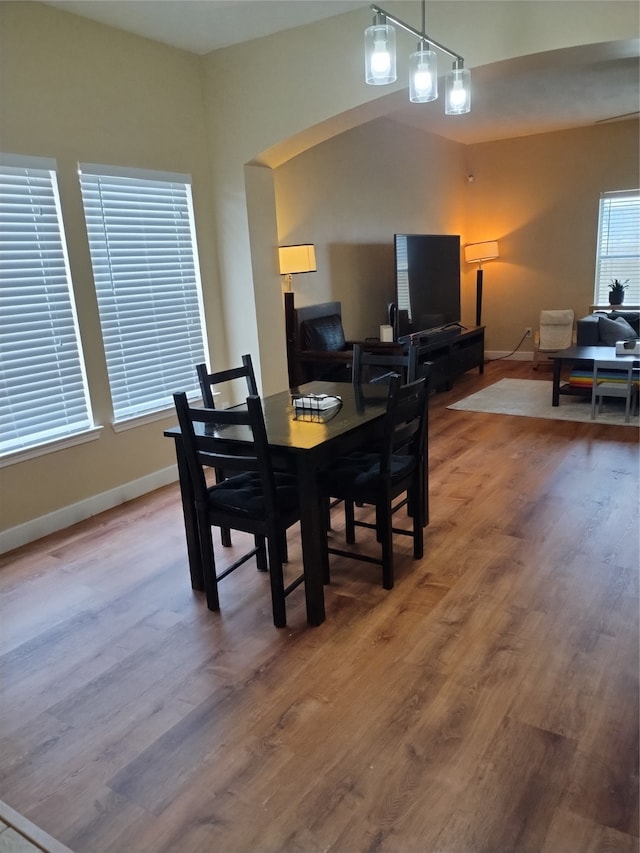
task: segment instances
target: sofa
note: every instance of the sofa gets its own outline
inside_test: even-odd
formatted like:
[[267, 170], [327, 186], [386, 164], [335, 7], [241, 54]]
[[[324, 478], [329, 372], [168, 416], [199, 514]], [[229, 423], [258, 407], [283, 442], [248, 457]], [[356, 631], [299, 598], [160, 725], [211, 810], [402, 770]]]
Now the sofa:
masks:
[[624, 340], [632, 340], [640, 337], [640, 311], [634, 311], [614, 310], [609, 312], [596, 312], [578, 320], [576, 331], [576, 342], [578, 346], [615, 346], [616, 342]]
[[[576, 328], [576, 342], [578, 346], [614, 346], [618, 341], [635, 339], [639, 338], [640, 318], [640, 311], [619, 311], [615, 310], [610, 312], [595, 312], [577, 321]], [[593, 366], [592, 362], [577, 361], [572, 366], [568, 384], [572, 393], [578, 393], [591, 394], [593, 375]], [[609, 375], [609, 379], [615, 381], [621, 381], [621, 377], [613, 369]]]

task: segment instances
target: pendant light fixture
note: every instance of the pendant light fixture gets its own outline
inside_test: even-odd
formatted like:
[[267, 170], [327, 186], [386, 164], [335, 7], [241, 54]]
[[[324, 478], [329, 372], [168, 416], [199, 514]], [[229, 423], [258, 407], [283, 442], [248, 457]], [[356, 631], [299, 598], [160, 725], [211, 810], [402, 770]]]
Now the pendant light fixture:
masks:
[[437, 57], [434, 48], [446, 53], [454, 60], [452, 69], [446, 76], [445, 114], [450, 115], [461, 115], [470, 111], [470, 72], [464, 68], [464, 58], [435, 41], [425, 33], [425, 12], [426, 0], [422, 0], [422, 27], [420, 31], [402, 21], [375, 4], [371, 5], [374, 16], [373, 25], [365, 29], [365, 80], [368, 85], [385, 85], [396, 81], [395, 29], [393, 23], [419, 39], [416, 51], [409, 55], [409, 96], [412, 103], [425, 103], [438, 99]]
[[375, 15], [373, 25], [365, 30], [365, 64], [366, 82], [370, 85], [385, 85], [393, 82], [397, 79], [396, 71], [395, 31], [392, 26], [387, 25], [384, 16], [379, 13]]
[[455, 61], [451, 71], [447, 72], [446, 79], [445, 114], [450, 115], [458, 115], [470, 112], [470, 72], [462, 67], [462, 62]]
[[438, 93], [437, 60], [436, 53], [428, 48], [428, 43], [420, 41], [417, 51], [411, 54], [409, 59], [410, 71], [409, 83], [410, 101], [414, 103], [426, 103], [437, 99]]
[[[416, 52], [410, 54], [409, 63], [409, 83], [410, 101], [414, 103], [424, 103], [435, 100], [438, 96], [437, 75], [437, 60], [436, 53], [430, 49], [430, 44], [421, 38]], [[425, 0], [422, 1], [422, 23], [421, 32], [425, 33]]]

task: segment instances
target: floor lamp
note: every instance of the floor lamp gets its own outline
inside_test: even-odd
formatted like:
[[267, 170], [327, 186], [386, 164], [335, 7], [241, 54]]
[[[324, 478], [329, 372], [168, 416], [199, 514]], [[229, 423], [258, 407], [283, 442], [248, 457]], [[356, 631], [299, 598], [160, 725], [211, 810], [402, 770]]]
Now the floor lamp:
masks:
[[300, 244], [302, 245], [284, 246], [278, 248], [278, 253], [280, 274], [285, 277], [286, 287], [284, 294], [285, 325], [289, 382], [290, 388], [297, 384], [297, 378], [295, 374], [295, 331], [294, 294], [292, 288], [293, 275], [302, 273], [315, 272], [317, 268], [314, 244]]
[[482, 300], [483, 277], [482, 262], [499, 258], [498, 245], [498, 241], [487, 241], [478, 243], [468, 244], [464, 247], [465, 261], [469, 263], [478, 263], [476, 282], [476, 326], [481, 326]]

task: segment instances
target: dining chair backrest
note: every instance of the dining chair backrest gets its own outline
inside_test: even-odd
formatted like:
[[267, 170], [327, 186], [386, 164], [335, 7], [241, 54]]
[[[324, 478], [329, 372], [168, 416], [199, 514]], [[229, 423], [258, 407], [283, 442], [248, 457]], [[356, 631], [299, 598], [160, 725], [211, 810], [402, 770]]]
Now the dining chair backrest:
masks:
[[238, 367], [216, 372], [209, 372], [205, 363], [195, 365], [199, 381], [203, 402], [206, 407], [211, 409], [215, 408], [214, 388], [224, 383], [242, 379], [246, 381], [248, 395], [257, 396], [258, 392], [252, 361], [250, 354], [244, 354], [242, 358], [242, 367]]
[[409, 383], [403, 383], [399, 377], [393, 377], [390, 382], [390, 388], [386, 415], [384, 424], [380, 458], [381, 474], [391, 476], [392, 458], [395, 454], [413, 457], [419, 466], [424, 461], [427, 404], [428, 400], [427, 381], [424, 376]]
[[371, 384], [389, 383], [392, 378], [400, 376], [405, 383], [414, 381], [418, 375], [418, 347], [409, 345], [407, 351], [389, 354], [366, 352], [360, 344], [353, 344], [353, 354], [352, 380], [355, 386], [367, 382]]
[[[275, 512], [275, 486], [261, 401], [257, 395], [247, 397], [246, 407], [221, 410], [189, 406], [185, 393], [173, 394], [187, 462], [194, 490], [196, 506], [200, 503], [208, 504], [208, 489], [204, 469], [212, 467], [224, 470], [226, 477], [239, 472], [257, 472], [261, 480], [267, 514]], [[251, 443], [235, 443], [224, 431], [231, 427], [245, 428], [250, 431]]]

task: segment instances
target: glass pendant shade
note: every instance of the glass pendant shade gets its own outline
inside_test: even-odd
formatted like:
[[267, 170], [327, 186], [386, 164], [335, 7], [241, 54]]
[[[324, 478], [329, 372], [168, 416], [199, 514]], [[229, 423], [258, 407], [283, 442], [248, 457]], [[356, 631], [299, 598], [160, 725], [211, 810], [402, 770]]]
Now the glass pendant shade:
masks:
[[470, 77], [470, 72], [463, 68], [455, 68], [447, 73], [446, 80], [445, 114], [450, 115], [458, 115], [470, 112], [471, 100]]
[[437, 99], [438, 95], [437, 61], [435, 51], [425, 49], [421, 46], [418, 50], [410, 55], [409, 66], [409, 83], [410, 101], [414, 103], [425, 103]]
[[397, 79], [396, 70], [395, 32], [392, 26], [385, 24], [375, 24], [365, 29], [365, 75], [366, 83], [370, 85], [385, 85], [393, 82]]

